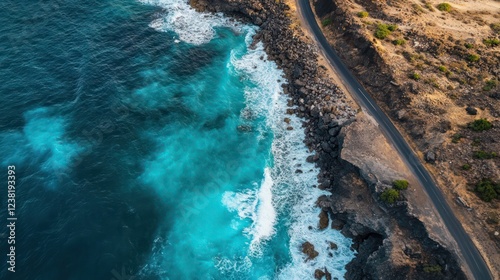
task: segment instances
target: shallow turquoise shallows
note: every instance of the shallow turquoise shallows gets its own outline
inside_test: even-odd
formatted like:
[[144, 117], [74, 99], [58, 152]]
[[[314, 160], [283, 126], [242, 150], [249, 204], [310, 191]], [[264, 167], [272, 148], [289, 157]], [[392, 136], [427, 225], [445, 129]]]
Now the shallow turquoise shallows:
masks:
[[[84, 1], [3, 1], [0, 5], [0, 99], [0, 144], [2, 169], [15, 164], [17, 172], [16, 192], [18, 223], [16, 229], [17, 252], [16, 275], [7, 273], [3, 262], [0, 278], [5, 279], [134, 279], [313, 279], [315, 268], [327, 269], [333, 276], [343, 280], [345, 266], [354, 256], [350, 241], [334, 230], [317, 231], [319, 209], [314, 207], [315, 201], [323, 192], [314, 187], [318, 170], [304, 160], [309, 154], [304, 146], [300, 119], [286, 115], [286, 99], [281, 90], [281, 84], [286, 82], [281, 71], [268, 59], [260, 43], [253, 49], [249, 47], [257, 28], [237, 23], [223, 16], [197, 13], [182, 0], [134, 1], [130, 0]], [[307, 261], [300, 247], [306, 241], [311, 242], [319, 253], [317, 258]], [[330, 249], [330, 242], [336, 242], [338, 249]], [[285, 117], [292, 118], [289, 125], [283, 121]], [[0, 211], [0, 220], [5, 220], [5, 213]], [[6, 253], [6, 244], [2, 243], [0, 249]]]

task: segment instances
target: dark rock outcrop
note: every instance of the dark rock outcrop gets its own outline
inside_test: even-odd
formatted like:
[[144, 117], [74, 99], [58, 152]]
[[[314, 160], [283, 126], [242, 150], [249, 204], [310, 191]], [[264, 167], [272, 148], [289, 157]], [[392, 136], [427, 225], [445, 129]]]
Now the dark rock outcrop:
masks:
[[320, 280], [325, 276], [325, 272], [324, 272], [320, 269], [316, 269], [314, 275], [315, 279]]
[[319, 223], [318, 228], [321, 230], [326, 229], [328, 227], [329, 223], [328, 212], [322, 210], [320, 214], [319, 215]]
[[304, 254], [308, 256], [307, 260], [311, 260], [317, 257], [319, 253], [315, 250], [314, 245], [309, 242], [306, 241], [306, 242], [302, 244], [302, 251]]

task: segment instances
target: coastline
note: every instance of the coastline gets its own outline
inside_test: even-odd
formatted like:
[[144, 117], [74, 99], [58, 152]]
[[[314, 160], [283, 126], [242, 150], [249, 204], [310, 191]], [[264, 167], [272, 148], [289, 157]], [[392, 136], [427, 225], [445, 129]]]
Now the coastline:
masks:
[[[289, 83], [282, 86], [285, 94], [289, 97], [288, 107], [297, 106], [287, 109], [287, 114], [295, 115], [305, 120], [303, 125], [306, 138], [304, 142], [310, 151], [314, 151], [316, 155], [307, 157], [308, 162], [316, 164], [320, 169], [318, 177], [318, 189], [331, 191], [331, 195], [318, 197], [317, 206], [321, 208], [320, 225], [326, 220], [329, 224], [331, 219], [332, 228], [339, 230], [354, 241], [353, 247], [359, 253], [347, 266], [346, 279], [466, 279], [455, 256], [441, 244], [433, 240], [422, 222], [411, 214], [408, 204], [404, 202], [395, 207], [384, 207], [377, 194], [381, 187], [379, 180], [370, 180], [360, 168], [341, 158], [344, 136], [348, 133], [350, 124], [356, 121], [356, 113], [352, 108], [348, 97], [326, 75], [327, 69], [318, 66], [318, 57], [316, 48], [304, 40], [305, 36], [299, 28], [291, 28], [290, 7], [283, 2], [263, 1], [191, 0], [190, 5], [199, 11], [223, 13], [228, 16], [257, 25], [260, 29], [254, 38], [254, 42], [262, 41], [269, 59], [274, 61], [283, 71]], [[421, 263], [444, 268], [439, 275], [419, 275], [426, 267]], [[395, 255], [396, 251], [405, 255], [411, 262]], [[325, 274], [321, 271], [313, 276], [320, 280]], [[363, 207], [355, 207], [359, 202]], [[395, 248], [400, 245], [405, 248]]]

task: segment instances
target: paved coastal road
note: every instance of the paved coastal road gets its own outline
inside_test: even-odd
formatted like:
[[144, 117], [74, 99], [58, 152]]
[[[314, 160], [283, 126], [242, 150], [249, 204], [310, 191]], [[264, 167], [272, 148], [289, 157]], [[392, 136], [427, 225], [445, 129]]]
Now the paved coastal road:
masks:
[[317, 23], [310, 4], [309, 0], [297, 0], [299, 12], [318, 42], [325, 56], [329, 62], [334, 68], [347, 88], [362, 108], [376, 120], [385, 134], [408, 164], [410, 169], [425, 189], [448, 229], [457, 242], [464, 259], [473, 275], [476, 280], [484, 280], [493, 279], [485, 262], [447, 203], [442, 193], [432, 178], [399, 132], [393, 124], [372, 98], [346, 67], [327, 41]]

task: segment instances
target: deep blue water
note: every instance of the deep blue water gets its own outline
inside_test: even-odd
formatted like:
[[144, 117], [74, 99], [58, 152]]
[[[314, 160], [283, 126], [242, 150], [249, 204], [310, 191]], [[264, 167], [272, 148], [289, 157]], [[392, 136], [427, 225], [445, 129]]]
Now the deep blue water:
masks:
[[[235, 23], [221, 16], [196, 13], [180, 0], [139, 2], [130, 0], [4, 1], [0, 5], [0, 133], [1, 170], [7, 175], [7, 165], [16, 165], [16, 273], [8, 272], [6, 262], [2, 261], [0, 279], [126, 279], [130, 275], [138, 279], [311, 279], [315, 269], [326, 267], [335, 277], [343, 278], [344, 266], [355, 255], [349, 248], [351, 243], [337, 231], [316, 231], [319, 209], [314, 208], [314, 202], [322, 192], [314, 187], [317, 170], [305, 161], [307, 151], [303, 145], [299, 119], [292, 118], [292, 132], [283, 121], [286, 102], [279, 85], [285, 81], [275, 64], [268, 61], [260, 45], [254, 50], [248, 48], [256, 28]], [[0, 212], [2, 231], [1, 256], [7, 255], [6, 200], [2, 198]], [[299, 246], [306, 240], [314, 244], [320, 255], [313, 261], [306, 262]], [[338, 250], [330, 250], [328, 240], [338, 243]], [[8, 194], [5, 186], [0, 197]], [[294, 173], [299, 167], [304, 173]]]

